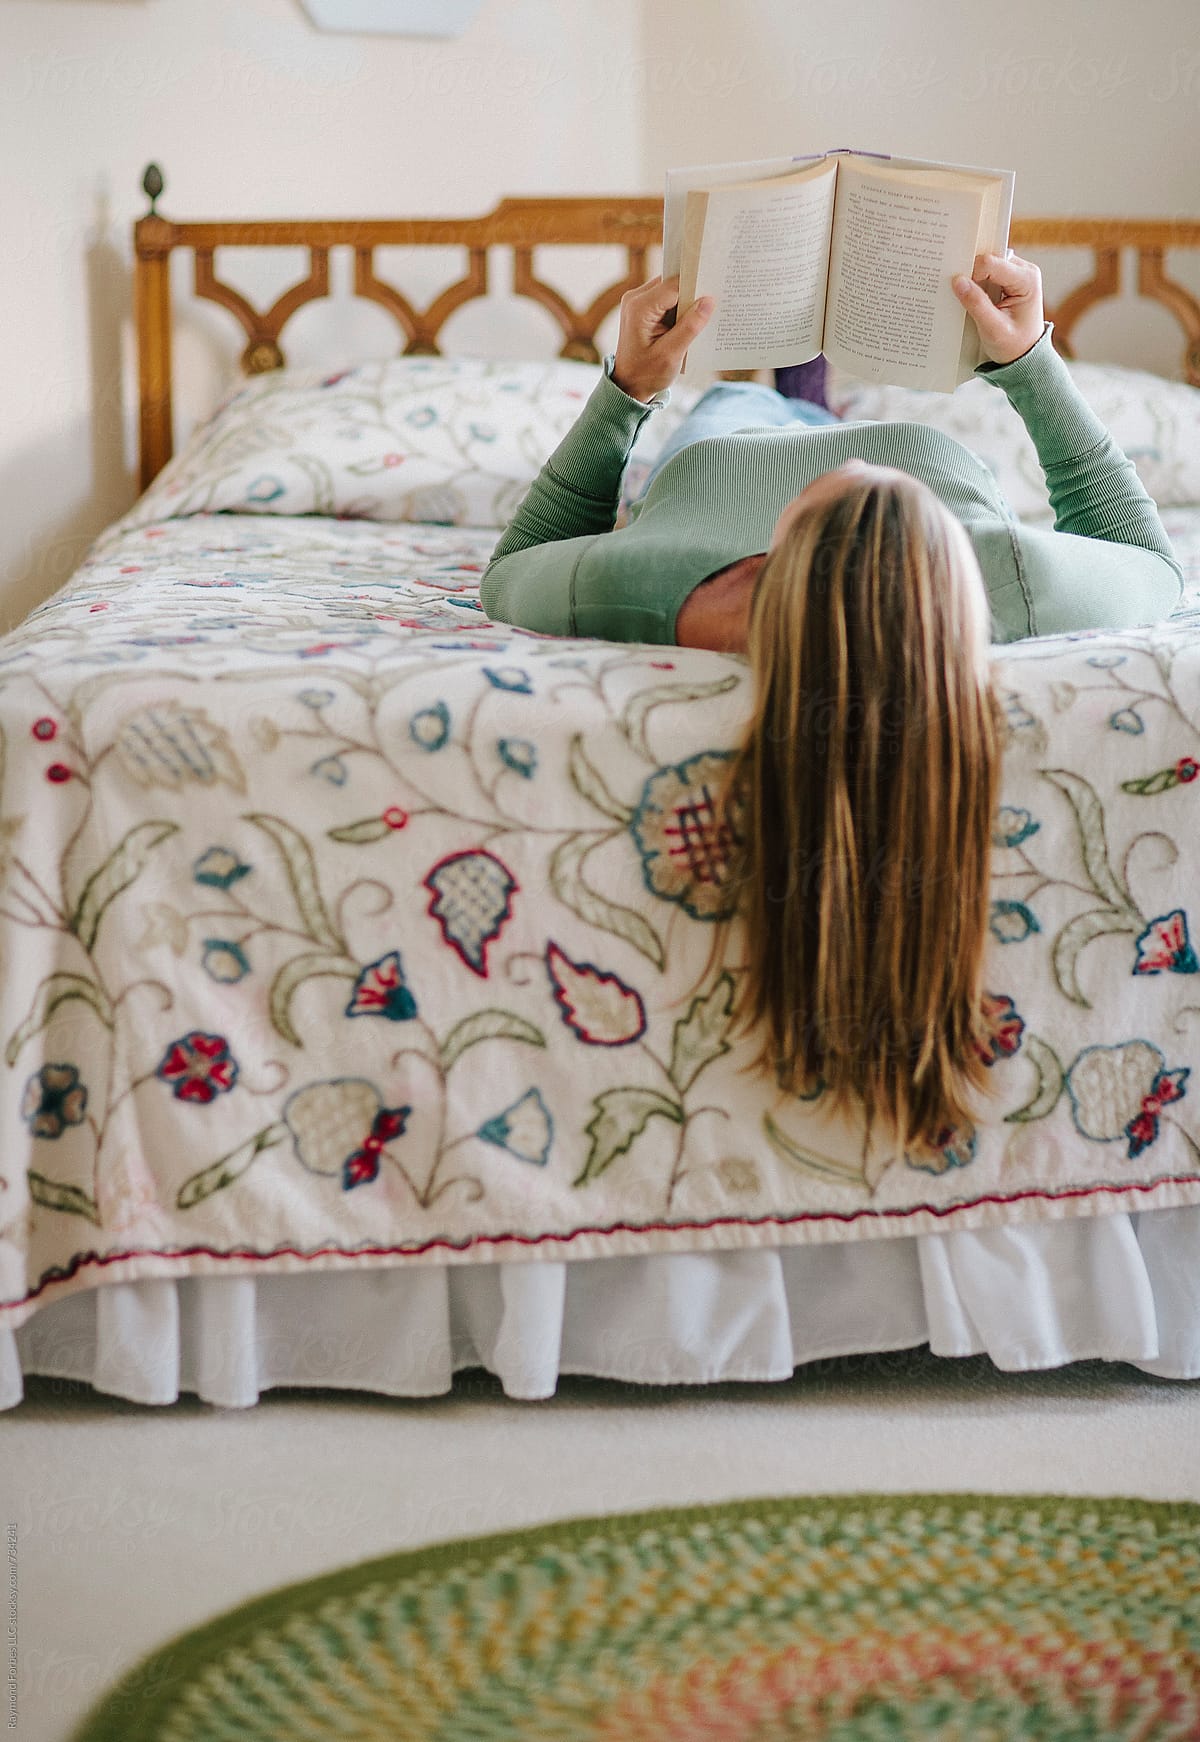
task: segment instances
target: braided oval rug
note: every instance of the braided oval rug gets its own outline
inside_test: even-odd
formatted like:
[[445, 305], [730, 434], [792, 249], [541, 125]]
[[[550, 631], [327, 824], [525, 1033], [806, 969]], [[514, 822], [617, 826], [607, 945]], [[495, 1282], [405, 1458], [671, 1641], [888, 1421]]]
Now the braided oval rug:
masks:
[[377, 1559], [277, 1591], [225, 1615], [156, 1652], [110, 1693], [77, 1734], [81, 1742], [471, 1742], [783, 1742], [917, 1741], [1151, 1742], [1200, 1736], [1200, 1504], [1027, 1496], [861, 1495], [747, 1502], [568, 1522]]

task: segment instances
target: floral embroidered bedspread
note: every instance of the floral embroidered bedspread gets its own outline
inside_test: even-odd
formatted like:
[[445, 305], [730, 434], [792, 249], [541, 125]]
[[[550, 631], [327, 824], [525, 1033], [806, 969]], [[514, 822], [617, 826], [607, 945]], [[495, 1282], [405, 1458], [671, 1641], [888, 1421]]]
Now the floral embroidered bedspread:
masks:
[[1200, 922], [1200, 609], [1152, 629], [1030, 641], [998, 656], [1009, 727], [1002, 805], [995, 822], [989, 987], [991, 1095], [931, 1162], [864, 1145], [860, 1131], [824, 1111], [819, 1082], [807, 1098], [784, 1095], [727, 1036], [744, 974], [737, 959], [703, 970], [728, 887], [712, 792], [750, 706], [745, 663], [714, 653], [541, 638], [487, 623], [476, 595], [493, 532], [301, 518], [206, 515], [109, 530], [65, 590], [0, 645], [0, 1303], [10, 1325], [59, 1293], [116, 1279], [246, 1270], [601, 1255], [861, 1238], [1200, 1202], [1200, 997], [1194, 929]]

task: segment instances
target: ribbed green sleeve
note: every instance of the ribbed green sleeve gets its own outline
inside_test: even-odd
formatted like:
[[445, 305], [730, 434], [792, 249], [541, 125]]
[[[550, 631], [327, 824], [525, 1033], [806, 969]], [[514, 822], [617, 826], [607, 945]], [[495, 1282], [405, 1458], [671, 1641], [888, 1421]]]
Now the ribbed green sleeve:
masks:
[[645, 420], [669, 401], [669, 392], [642, 403], [625, 393], [611, 378], [611, 357], [580, 415], [533, 482], [494, 551], [480, 586], [481, 602], [492, 620], [513, 622], [546, 634], [571, 635], [577, 633], [574, 617], [574, 581], [577, 564], [595, 538], [611, 531], [615, 523], [622, 480], [636, 436]]
[[1025, 594], [1026, 621], [1008, 625], [1004, 640], [1089, 627], [1119, 628], [1159, 620], [1172, 611], [1182, 592], [1182, 573], [1153, 501], [1142, 484], [1133, 465], [1077, 387], [1069, 369], [1052, 344], [1053, 323], [1047, 322], [1037, 343], [1024, 356], [1007, 365], [981, 364], [974, 373], [1004, 392], [1025, 423], [1044, 473], [1055, 518], [1055, 531], [1022, 525], [1017, 532]]

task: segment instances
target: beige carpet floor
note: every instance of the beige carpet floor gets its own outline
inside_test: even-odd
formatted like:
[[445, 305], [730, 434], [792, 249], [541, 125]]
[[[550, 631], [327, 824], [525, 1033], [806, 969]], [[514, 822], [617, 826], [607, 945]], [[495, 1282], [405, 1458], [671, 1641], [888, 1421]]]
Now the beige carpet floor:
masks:
[[642, 1390], [593, 1381], [565, 1381], [549, 1403], [509, 1404], [489, 1378], [464, 1374], [450, 1397], [421, 1403], [353, 1394], [274, 1392], [249, 1412], [221, 1412], [189, 1401], [158, 1410], [103, 1399], [85, 1388], [33, 1379], [26, 1403], [0, 1419], [0, 1480], [6, 1521], [15, 1525], [19, 1634], [18, 1727], [20, 1742], [62, 1742], [95, 1696], [144, 1652], [221, 1610], [275, 1586], [387, 1551], [565, 1517], [748, 1496], [864, 1491], [1021, 1491], [1200, 1499], [1200, 1384], [1157, 1381], [1129, 1368], [1092, 1363], [1024, 1377], [997, 1373], [985, 1358], [940, 1362], [922, 1352], [815, 1363], [784, 1385]]

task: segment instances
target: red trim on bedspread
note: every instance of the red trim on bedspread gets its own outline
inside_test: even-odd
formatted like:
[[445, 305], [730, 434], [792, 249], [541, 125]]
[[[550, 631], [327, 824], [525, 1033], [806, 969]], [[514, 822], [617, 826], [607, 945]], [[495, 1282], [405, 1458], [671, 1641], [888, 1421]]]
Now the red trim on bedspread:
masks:
[[[1027, 1191], [1004, 1195], [987, 1195], [950, 1205], [924, 1205], [878, 1210], [803, 1212], [791, 1217], [717, 1218], [709, 1221], [641, 1224], [620, 1223], [576, 1229], [567, 1233], [530, 1236], [517, 1234], [473, 1236], [460, 1242], [437, 1238], [411, 1246], [320, 1247], [307, 1251], [285, 1245], [264, 1253], [248, 1249], [219, 1250], [201, 1245], [169, 1249], [135, 1249], [105, 1254], [78, 1253], [67, 1267], [52, 1267], [25, 1296], [0, 1302], [0, 1312], [16, 1309], [36, 1299], [46, 1288], [71, 1279], [87, 1266], [101, 1267], [143, 1258], [173, 1259], [195, 1257], [243, 1263], [270, 1262], [283, 1256], [305, 1262], [330, 1256], [353, 1258], [417, 1257], [436, 1249], [461, 1252], [486, 1245], [537, 1248], [555, 1244], [568, 1246], [580, 1238], [606, 1235], [703, 1232], [727, 1226], [753, 1227], [782, 1226], [813, 1222], [838, 1222], [846, 1225], [865, 1219], [881, 1223], [924, 1214], [942, 1219], [985, 1205], [1008, 1205], [1030, 1201], [1053, 1202], [1157, 1191], [1164, 1186], [1197, 1184], [1198, 1175], [1165, 1175], [1149, 1181], [1109, 1184], [1060, 1192]], [[152, 1275], [138, 1280], [165, 1280]]]

